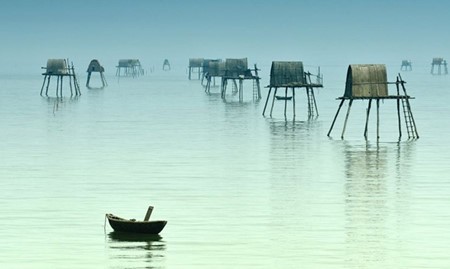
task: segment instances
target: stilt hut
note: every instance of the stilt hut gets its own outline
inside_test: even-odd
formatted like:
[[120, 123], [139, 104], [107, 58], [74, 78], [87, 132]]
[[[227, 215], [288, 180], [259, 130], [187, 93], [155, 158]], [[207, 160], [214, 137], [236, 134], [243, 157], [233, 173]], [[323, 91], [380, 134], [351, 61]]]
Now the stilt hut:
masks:
[[167, 71], [171, 70], [171, 66], [168, 59], [165, 59], [163, 63], [163, 67], [161, 68], [165, 71]]
[[[211, 81], [214, 87], [216, 84], [216, 77], [222, 77], [225, 73], [225, 63], [220, 59], [204, 59], [202, 69], [202, 79], [201, 83], [204, 87], [205, 88], [205, 92], [210, 93], [211, 83]], [[206, 84], [204, 84], [205, 79], [206, 80]]]
[[[242, 58], [240, 59], [226, 59], [225, 64], [225, 73], [222, 78], [221, 91], [222, 98], [225, 99], [226, 95], [227, 85], [230, 80], [233, 82], [233, 93], [239, 93], [239, 101], [242, 102], [243, 100], [243, 84], [244, 80], [253, 80], [253, 99], [261, 99], [260, 86], [260, 79], [258, 75], [258, 69], [255, 63], [254, 69], [248, 69], [248, 63], [247, 58]], [[237, 81], [240, 83], [238, 87]]]
[[121, 59], [116, 67], [117, 68], [116, 72], [116, 76], [121, 77], [121, 76], [130, 77], [136, 77], [142, 75], [144, 75], [144, 70], [139, 60], [137, 59]]
[[[431, 65], [432, 65], [431, 70], [431, 74], [434, 75], [442, 75], [441, 70], [442, 65], [444, 68], [444, 74], [446, 75], [448, 74], [447, 63], [443, 58], [433, 58]], [[437, 72], [436, 74], [434, 69], [437, 65]]]
[[[364, 136], [367, 140], [368, 123], [372, 101], [375, 100], [377, 108], [377, 139], [379, 139], [379, 108], [380, 100], [397, 100], [397, 111], [399, 134], [400, 139], [402, 135], [401, 112], [401, 106], [408, 136], [408, 139], [419, 138], [416, 126], [409, 101], [412, 97], [408, 96], [406, 92], [405, 83], [399, 73], [395, 82], [387, 82], [387, 75], [385, 65], [379, 64], [367, 64], [365, 65], [351, 65], [348, 67], [346, 84], [344, 96], [337, 98], [341, 100], [337, 111], [327, 135], [330, 135], [343, 103], [347, 100], [349, 101], [347, 113], [345, 119], [341, 137], [343, 139], [352, 104], [354, 100], [368, 100], [368, 105], [366, 113], [366, 119]], [[396, 95], [388, 95], [388, 84], [396, 85]]]
[[407, 60], [403, 60], [401, 66], [401, 71], [412, 71], [412, 65], [411, 61]]
[[97, 59], [93, 59], [90, 63], [87, 69], [88, 77], [87, 75], [86, 87], [89, 89], [93, 88], [90, 85], [90, 81], [92, 73], [99, 73], [102, 85], [102, 86], [98, 88], [103, 88], [107, 86], [107, 84], [106, 80], [104, 76], [104, 67], [100, 65], [99, 61]]
[[57, 81], [56, 84], [56, 97], [63, 97], [62, 93], [63, 85], [63, 81], [64, 77], [69, 77], [69, 84], [70, 88], [71, 96], [73, 96], [75, 90], [75, 96], [81, 95], [80, 89], [74, 69], [73, 62], [70, 67], [68, 64], [68, 60], [64, 59], [48, 59], [47, 66], [41, 68], [47, 70], [41, 75], [44, 75], [44, 80], [41, 89], [40, 93], [41, 97], [43, 94], [44, 86], [46, 88], [45, 95], [48, 96], [48, 91], [50, 83], [52, 77], [56, 77]]
[[[320, 68], [317, 76], [308, 72], [304, 72], [303, 62], [299, 61], [273, 61], [272, 63], [270, 75], [270, 85], [267, 86], [269, 89], [263, 112], [263, 117], [265, 113], [272, 89], [274, 89], [273, 93], [271, 110], [270, 111], [270, 116], [272, 117], [273, 108], [276, 99], [284, 101], [284, 115], [286, 118], [287, 102], [292, 99], [293, 115], [295, 119], [295, 90], [298, 88], [304, 88], [306, 91], [308, 106], [308, 117], [310, 118], [318, 115], [317, 105], [314, 93], [314, 88], [323, 88], [322, 78], [320, 74]], [[277, 96], [277, 92], [279, 88], [284, 88], [285, 92], [284, 96]], [[313, 83], [310, 76], [316, 76], [317, 78]], [[288, 90], [291, 89], [291, 93], [288, 97]]]
[[188, 77], [190, 81], [192, 76], [192, 74], [197, 73], [198, 75], [198, 80], [200, 80], [202, 72], [203, 62], [204, 59], [202, 58], [190, 58], [189, 61], [189, 65], [188, 69], [189, 74]]

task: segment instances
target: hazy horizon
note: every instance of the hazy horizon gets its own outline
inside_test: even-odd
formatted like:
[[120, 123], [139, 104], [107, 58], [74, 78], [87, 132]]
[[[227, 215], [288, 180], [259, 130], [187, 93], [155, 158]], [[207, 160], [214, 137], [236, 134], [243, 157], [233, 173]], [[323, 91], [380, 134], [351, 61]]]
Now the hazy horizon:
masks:
[[210, 1], [180, 1], [172, 0], [123, 2], [119, 1], [44, 1], [19, 0], [4, 2], [0, 11], [0, 27], [3, 38], [1, 56], [3, 62], [0, 73], [38, 72], [48, 58], [70, 58], [81, 70], [94, 58], [98, 59], [106, 66], [111, 67], [121, 58], [140, 58], [144, 67], [159, 66], [166, 57], [176, 65], [185, 67], [190, 57], [218, 58], [249, 57], [249, 64], [282, 60], [300, 60], [313, 65], [337, 64], [344, 66], [351, 63], [381, 63], [400, 64], [401, 59], [409, 59], [418, 64], [429, 65], [433, 57], [447, 57], [450, 37], [443, 35], [450, 20], [439, 13], [450, 7], [450, 3], [445, 1], [346, 1], [342, 3], [335, 1], [241, 1], [233, 0], [220, 2]]

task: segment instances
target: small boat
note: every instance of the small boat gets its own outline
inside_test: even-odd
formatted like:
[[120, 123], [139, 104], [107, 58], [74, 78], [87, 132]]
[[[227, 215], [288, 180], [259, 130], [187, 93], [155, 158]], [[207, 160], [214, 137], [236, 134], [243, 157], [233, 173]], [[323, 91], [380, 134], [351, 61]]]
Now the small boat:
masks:
[[292, 98], [292, 96], [284, 97], [286, 96], [275, 96], [277, 100], [291, 100]]
[[150, 216], [154, 207], [150, 206], [144, 219], [144, 221], [138, 221], [134, 219], [125, 219], [112, 214], [106, 214], [106, 218], [108, 219], [110, 225], [114, 231], [121, 232], [131, 233], [150, 234], [159, 234], [163, 229], [167, 223], [167, 221], [161, 220], [149, 221]]

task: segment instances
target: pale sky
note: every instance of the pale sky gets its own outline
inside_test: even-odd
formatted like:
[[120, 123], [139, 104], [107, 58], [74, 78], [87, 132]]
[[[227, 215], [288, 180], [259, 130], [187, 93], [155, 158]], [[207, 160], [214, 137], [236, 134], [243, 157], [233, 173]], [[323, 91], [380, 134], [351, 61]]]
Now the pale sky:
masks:
[[106, 66], [114, 66], [120, 58], [139, 58], [144, 65], [159, 64], [165, 58], [171, 59], [173, 65], [187, 65], [188, 59], [194, 57], [217, 58], [232, 58], [249, 57], [249, 63], [258, 62], [268, 64], [273, 60], [298, 60], [319, 65], [335, 64], [400, 62], [404, 59], [410, 59], [416, 63], [428, 64], [432, 57], [450, 57], [450, 37], [448, 29], [450, 25], [450, 1], [438, 0], [415, 1], [411, 0], [379, 0], [375, 1], [351, 0], [347, 1], [261, 0], [196, 1], [192, 0], [74, 0], [70, 1], [60, 0], [3, 0], [0, 7], [1, 62], [0, 73], [10, 68], [16, 72], [40, 70], [48, 58], [68, 58], [84, 67], [92, 58], [97, 58]]

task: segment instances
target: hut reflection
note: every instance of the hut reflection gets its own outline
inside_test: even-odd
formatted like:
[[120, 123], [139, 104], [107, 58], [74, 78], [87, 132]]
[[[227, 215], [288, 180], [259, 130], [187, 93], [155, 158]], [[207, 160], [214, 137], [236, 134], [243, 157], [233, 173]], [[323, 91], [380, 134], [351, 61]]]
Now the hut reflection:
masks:
[[108, 235], [108, 249], [110, 261], [111, 259], [115, 267], [125, 266], [127, 268], [155, 268], [164, 267], [166, 247], [166, 243], [160, 235], [150, 235], [132, 234], [116, 232], [110, 232]]
[[364, 144], [352, 145], [344, 142], [345, 181], [344, 189], [345, 236], [347, 268], [389, 268], [391, 263], [403, 248], [402, 244], [407, 236], [403, 231], [408, 226], [409, 214], [408, 206], [410, 199], [408, 183], [406, 179], [410, 176], [413, 163], [411, 151], [414, 143], [391, 143], [382, 145], [378, 143], [372, 144], [368, 142]]

